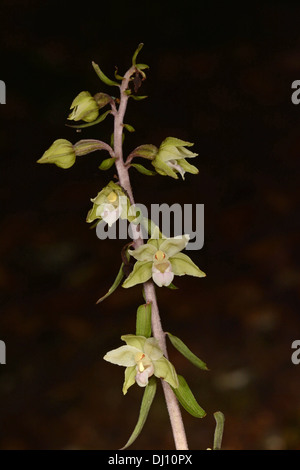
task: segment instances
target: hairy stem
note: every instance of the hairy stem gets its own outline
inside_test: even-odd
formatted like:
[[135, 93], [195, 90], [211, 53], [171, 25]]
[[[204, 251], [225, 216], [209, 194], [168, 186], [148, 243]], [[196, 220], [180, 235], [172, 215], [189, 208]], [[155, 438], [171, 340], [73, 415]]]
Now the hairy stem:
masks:
[[[128, 96], [125, 92], [127, 90], [130, 78], [135, 72], [135, 68], [133, 65], [126, 73], [122, 81], [120, 88], [120, 100], [119, 109], [113, 108], [114, 122], [114, 152], [116, 159], [115, 164], [121, 186], [125, 189], [130, 200], [131, 205], [135, 203], [132, 191], [128, 170], [124, 163], [123, 155], [122, 140], [124, 117], [127, 108]], [[170, 420], [175, 444], [177, 450], [188, 450], [187, 442], [184, 427], [178, 402], [174, 393], [169, 385], [166, 381], [162, 380], [162, 384]], [[153, 335], [158, 341], [160, 347], [166, 357], [168, 357], [166, 343], [165, 334], [162, 328], [155, 290], [155, 287], [152, 281], [149, 281], [144, 284], [144, 289], [146, 300], [152, 304], [152, 327]], [[136, 248], [144, 243], [140, 232], [136, 229], [134, 246]]]

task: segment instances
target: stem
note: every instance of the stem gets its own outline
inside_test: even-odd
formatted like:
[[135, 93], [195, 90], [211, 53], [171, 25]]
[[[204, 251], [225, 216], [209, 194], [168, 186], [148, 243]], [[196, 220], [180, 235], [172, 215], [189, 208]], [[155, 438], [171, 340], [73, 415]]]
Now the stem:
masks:
[[[120, 86], [120, 102], [118, 110], [113, 106], [114, 124], [114, 151], [116, 159], [115, 164], [121, 186], [126, 190], [131, 204], [135, 203], [132, 191], [128, 170], [124, 163], [123, 156], [122, 140], [124, 116], [127, 108], [128, 96], [124, 91], [127, 89], [130, 78], [136, 70], [133, 65], [126, 73]], [[181, 414], [178, 402], [176, 396], [167, 382], [162, 379], [162, 384], [166, 402], [171, 424], [176, 450], [188, 450], [187, 442]], [[155, 290], [153, 282], [149, 280], [144, 285], [144, 289], [146, 300], [152, 304], [152, 329], [154, 337], [156, 338], [163, 353], [168, 358], [166, 343], [165, 334], [162, 328]], [[144, 243], [141, 233], [136, 227], [136, 237], [134, 243], [135, 249]]]

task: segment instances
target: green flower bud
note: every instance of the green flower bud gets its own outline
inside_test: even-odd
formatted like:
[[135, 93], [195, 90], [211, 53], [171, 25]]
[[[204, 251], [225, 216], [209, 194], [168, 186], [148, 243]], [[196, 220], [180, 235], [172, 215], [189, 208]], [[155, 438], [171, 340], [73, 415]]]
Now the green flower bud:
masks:
[[74, 148], [71, 142], [67, 140], [63, 139], [57, 139], [36, 163], [53, 163], [62, 168], [66, 169], [71, 167], [75, 162], [76, 156]]
[[151, 163], [159, 174], [169, 176], [178, 179], [177, 173], [180, 173], [183, 180], [185, 172], [196, 174], [198, 173], [198, 169], [194, 166], [187, 162], [186, 158], [194, 158], [199, 154], [194, 153], [184, 147], [193, 145], [195, 144], [171, 137], [167, 137], [162, 143], [154, 159]]
[[155, 337], [147, 338], [143, 336], [132, 335], [128, 334], [121, 337], [122, 340], [126, 342], [126, 346], [122, 346], [109, 352], [104, 356], [104, 360], [120, 366], [126, 367], [123, 388], [124, 396], [127, 392], [128, 388], [136, 382], [140, 387], [145, 387], [148, 383], [149, 378], [153, 375], [166, 381], [174, 388], [178, 388], [178, 378], [174, 367], [164, 356]]
[[70, 109], [73, 110], [67, 119], [77, 121], [82, 120], [86, 122], [91, 122], [95, 120], [98, 116], [99, 112], [99, 107], [94, 97], [92, 97], [90, 93], [86, 91], [83, 91], [74, 99], [71, 105]]

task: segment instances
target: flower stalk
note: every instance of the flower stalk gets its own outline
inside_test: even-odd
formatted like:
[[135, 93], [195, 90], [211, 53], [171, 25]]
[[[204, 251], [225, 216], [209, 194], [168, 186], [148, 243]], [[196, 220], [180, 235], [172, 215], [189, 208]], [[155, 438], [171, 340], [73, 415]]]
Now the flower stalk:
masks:
[[[123, 153], [122, 140], [124, 125], [124, 118], [126, 111], [129, 96], [126, 92], [131, 78], [135, 73], [136, 67], [132, 66], [125, 74], [120, 86], [120, 101], [118, 109], [112, 104], [112, 113], [114, 117], [114, 147], [115, 163], [120, 185], [127, 192], [131, 205], [135, 205], [128, 169], [123, 159]], [[170, 420], [175, 444], [177, 450], [188, 450], [188, 446], [181, 413], [177, 399], [169, 384], [162, 379], [162, 384]], [[150, 280], [143, 284], [146, 301], [152, 303], [152, 327], [153, 335], [157, 340], [160, 347], [165, 357], [168, 358], [165, 335], [162, 327], [155, 290], [154, 283]], [[141, 232], [137, 225], [132, 228], [136, 231], [134, 239], [134, 248], [136, 249], [144, 244]]]

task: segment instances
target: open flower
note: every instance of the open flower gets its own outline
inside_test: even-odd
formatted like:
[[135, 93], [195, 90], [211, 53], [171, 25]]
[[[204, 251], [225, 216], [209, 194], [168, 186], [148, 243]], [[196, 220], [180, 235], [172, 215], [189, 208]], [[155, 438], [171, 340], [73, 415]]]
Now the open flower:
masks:
[[183, 179], [185, 172], [196, 174], [198, 173], [198, 169], [194, 166], [187, 162], [186, 158], [192, 158], [197, 156], [199, 154], [194, 153], [184, 147], [195, 145], [192, 143], [188, 142], [172, 137], [167, 137], [161, 144], [155, 157], [151, 163], [159, 174], [163, 175], [167, 175], [172, 177], [178, 179], [177, 173], [180, 173]]
[[92, 209], [88, 212], [86, 221], [89, 223], [97, 219], [105, 221], [111, 227], [120, 217], [126, 220], [129, 208], [129, 201], [127, 197], [119, 185], [111, 181], [105, 188], [101, 190], [95, 198], [91, 199], [93, 203]]
[[148, 240], [147, 244], [141, 246], [135, 250], [128, 250], [128, 253], [137, 260], [131, 273], [123, 283], [123, 287], [128, 288], [140, 283], [144, 283], [152, 277], [153, 281], [160, 287], [165, 286], [169, 286], [172, 282], [175, 275], [181, 276], [185, 274], [198, 277], [204, 277], [205, 273], [199, 269], [187, 255], [180, 253], [186, 246], [189, 240], [189, 235], [178, 236], [173, 238], [158, 237], [158, 231], [154, 231], [153, 237]]
[[86, 122], [91, 122], [95, 120], [98, 116], [99, 112], [99, 107], [94, 97], [93, 98], [88, 91], [84, 91], [79, 93], [72, 103], [70, 108], [72, 111], [68, 117], [68, 120], [72, 120], [77, 121], [82, 120]]
[[47, 151], [45, 151], [43, 155], [36, 163], [53, 163], [60, 167], [64, 169], [70, 168], [74, 164], [76, 159], [76, 155], [75, 150], [71, 142], [65, 139], [58, 139], [54, 141], [54, 142]]
[[126, 366], [123, 388], [123, 395], [127, 393], [128, 388], [136, 382], [141, 387], [145, 387], [148, 383], [149, 378], [154, 374], [157, 377], [165, 380], [174, 388], [178, 388], [178, 378], [174, 367], [164, 356], [155, 337], [146, 338], [145, 336], [128, 335], [121, 336], [122, 341], [126, 342], [126, 346], [122, 346], [109, 352], [104, 356], [104, 360], [120, 366]]

